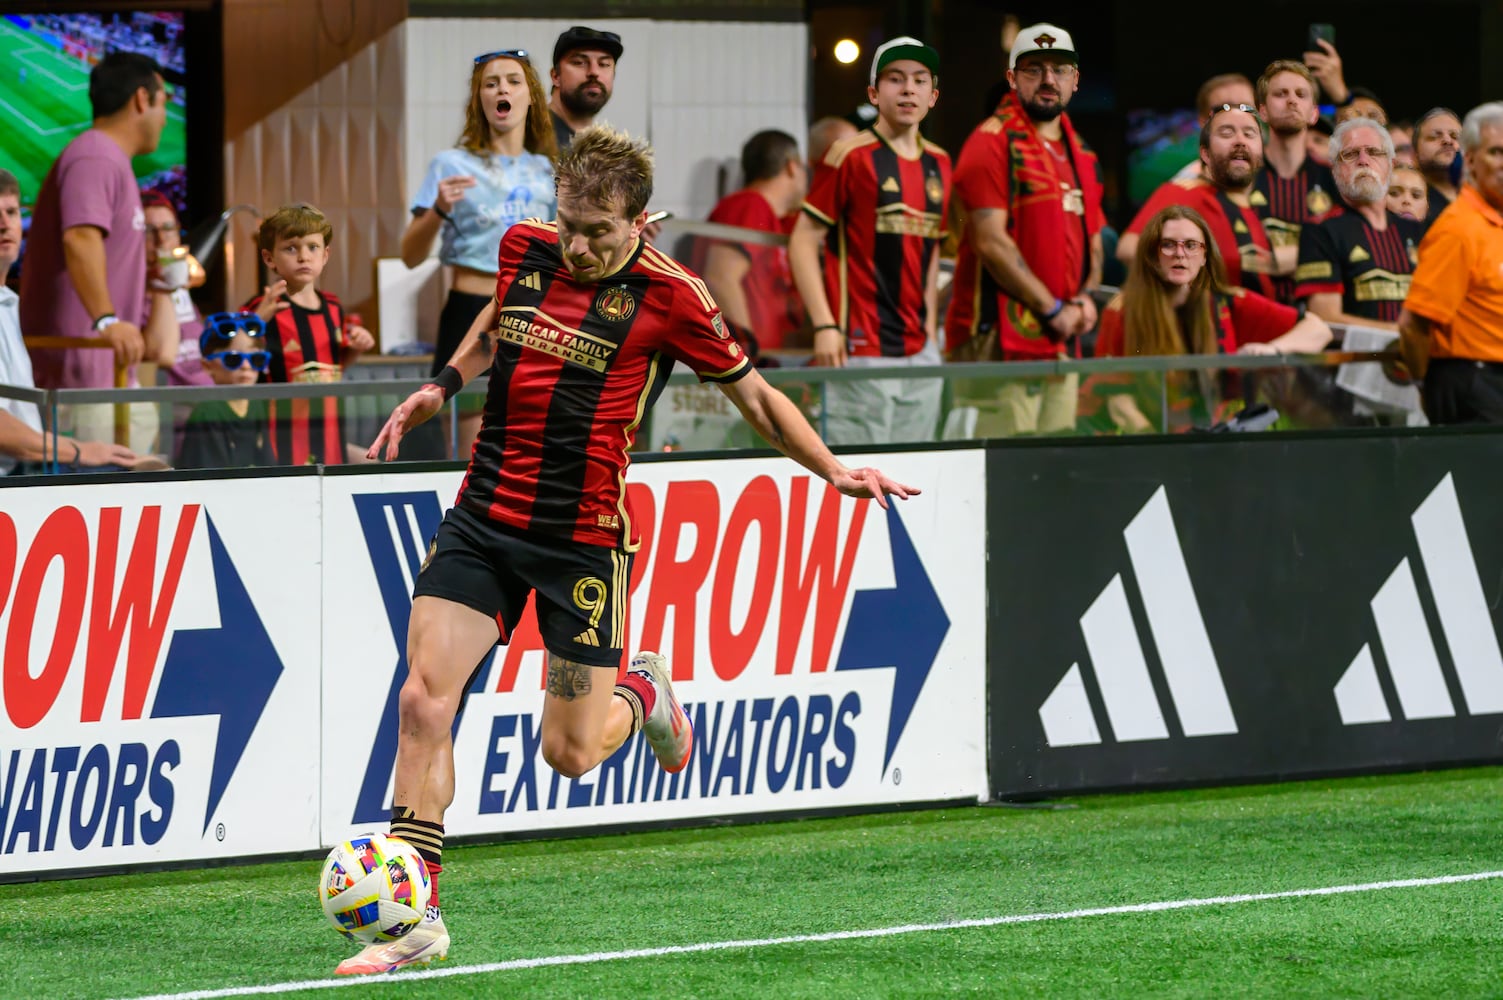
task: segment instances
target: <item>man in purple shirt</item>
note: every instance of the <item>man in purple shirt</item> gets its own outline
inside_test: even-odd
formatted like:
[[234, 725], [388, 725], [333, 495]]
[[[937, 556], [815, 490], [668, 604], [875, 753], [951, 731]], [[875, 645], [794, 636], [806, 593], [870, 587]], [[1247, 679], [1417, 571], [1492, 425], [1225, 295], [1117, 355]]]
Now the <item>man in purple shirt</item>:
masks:
[[[114, 352], [88, 349], [33, 351], [33, 367], [37, 385], [46, 388], [105, 388], [113, 386], [115, 366], [132, 366], [144, 357], [170, 366], [177, 350], [177, 328], [170, 300], [158, 310], [148, 298], [144, 215], [130, 157], [155, 151], [165, 122], [167, 94], [158, 66], [148, 56], [116, 51], [99, 62], [90, 73], [89, 95], [94, 116], [92, 126], [68, 144], [48, 172], [36, 201], [22, 272], [20, 318], [23, 332], [32, 336], [102, 337], [110, 341]], [[109, 406], [98, 407], [76, 407], [69, 421], [60, 413], [60, 428], [94, 441], [114, 436]], [[149, 451], [155, 428], [154, 411], [148, 405], [140, 420], [132, 413], [132, 442]]]

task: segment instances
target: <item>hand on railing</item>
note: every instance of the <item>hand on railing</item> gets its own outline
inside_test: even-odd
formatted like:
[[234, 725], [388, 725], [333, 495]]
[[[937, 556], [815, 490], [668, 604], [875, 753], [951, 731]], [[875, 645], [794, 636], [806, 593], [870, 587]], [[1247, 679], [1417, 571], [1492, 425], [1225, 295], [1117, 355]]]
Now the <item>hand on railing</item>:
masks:
[[[72, 441], [77, 451], [73, 459], [73, 464], [84, 467], [100, 467], [110, 465], [130, 467], [139, 460], [139, 456], [126, 446], [109, 442], [85, 441], [76, 440]], [[66, 462], [68, 457], [65, 448], [58, 447], [60, 461]]]
[[144, 356], [145, 344], [143, 333], [137, 325], [121, 320], [107, 325], [98, 335], [109, 342], [114, 352], [116, 366], [123, 368], [135, 364]]

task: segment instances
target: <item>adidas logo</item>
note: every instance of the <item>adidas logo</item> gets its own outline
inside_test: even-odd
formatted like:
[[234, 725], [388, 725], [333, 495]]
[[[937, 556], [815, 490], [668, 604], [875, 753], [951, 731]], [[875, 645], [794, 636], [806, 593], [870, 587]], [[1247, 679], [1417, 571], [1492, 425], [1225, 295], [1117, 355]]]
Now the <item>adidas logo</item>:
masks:
[[898, 182], [895, 177], [889, 176], [882, 182], [881, 189], [883, 192], [894, 193], [900, 193], [900, 187]]
[[[1185, 737], [1238, 733], [1237, 727], [1188, 572], [1164, 487], [1160, 487], [1123, 531], [1132, 570], [1173, 707]], [[1079, 620], [1112, 735], [1119, 742], [1169, 739], [1169, 734], [1120, 573], [1112, 579]], [[1104, 740], [1089, 698], [1081, 665], [1074, 662], [1037, 711], [1050, 747], [1097, 745]]]
[[520, 279], [520, 284], [524, 287], [534, 291], [542, 291], [542, 283], [539, 271], [534, 271]]
[[600, 643], [598, 636], [594, 628], [589, 628], [574, 637], [574, 641], [581, 644], [598, 647]]
[[1355, 246], [1349, 255], [1349, 262], [1356, 263], [1371, 260], [1371, 255], [1362, 246]]
[[1240, 218], [1236, 220], [1233, 228], [1235, 233], [1242, 234], [1247, 234], [1249, 230], [1245, 222]]
[[[1467, 712], [1472, 715], [1503, 714], [1503, 660], [1452, 479], [1449, 473], [1410, 516], [1424, 573]], [[1457, 715], [1408, 557], [1402, 559], [1369, 603], [1377, 629], [1376, 645], [1384, 658], [1403, 719], [1451, 718]], [[1393, 717], [1369, 643], [1363, 645], [1332, 691], [1344, 726], [1393, 721]]]

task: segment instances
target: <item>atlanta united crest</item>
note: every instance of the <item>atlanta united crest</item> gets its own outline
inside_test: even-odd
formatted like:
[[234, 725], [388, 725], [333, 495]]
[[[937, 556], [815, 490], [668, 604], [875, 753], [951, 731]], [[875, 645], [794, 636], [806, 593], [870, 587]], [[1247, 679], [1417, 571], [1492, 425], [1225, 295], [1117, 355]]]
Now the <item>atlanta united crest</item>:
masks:
[[624, 287], [615, 287], [602, 290], [595, 303], [595, 310], [604, 319], [614, 322], [622, 322], [628, 320], [635, 312], [635, 300]]

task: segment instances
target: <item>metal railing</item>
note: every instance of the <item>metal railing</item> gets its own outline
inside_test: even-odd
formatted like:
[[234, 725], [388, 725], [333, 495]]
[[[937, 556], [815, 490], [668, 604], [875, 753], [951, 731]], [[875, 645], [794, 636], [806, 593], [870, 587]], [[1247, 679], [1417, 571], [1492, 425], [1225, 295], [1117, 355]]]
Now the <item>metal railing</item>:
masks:
[[[1278, 428], [1394, 425], [1417, 423], [1418, 394], [1395, 381], [1394, 392], [1411, 394], [1406, 405], [1386, 405], [1364, 400], [1343, 387], [1341, 373], [1360, 365], [1381, 369], [1397, 359], [1393, 353], [1337, 352], [1294, 356], [1219, 355], [943, 364], [899, 369], [786, 367], [761, 369], [766, 380], [793, 400], [822, 434], [828, 435], [832, 387], [875, 379], [943, 382], [943, 403], [929, 440], [959, 440], [1000, 436], [987, 425], [988, 411], [1006, 385], [1075, 376], [1079, 381], [1076, 424], [1064, 432], [1082, 435], [1130, 433], [1112, 422], [1101, 401], [1111, 395], [1130, 395], [1147, 424], [1137, 429], [1167, 433], [1209, 426], [1249, 403], [1268, 402], [1285, 414]], [[414, 377], [311, 384], [56, 390], [27, 390], [0, 386], [0, 397], [37, 403], [49, 428], [58, 426], [59, 407], [79, 404], [156, 405], [160, 431], [158, 451], [170, 465], [176, 452], [176, 431], [182, 428], [189, 408], [200, 403], [234, 400], [282, 401], [323, 400], [337, 412], [345, 441], [362, 449], [373, 440], [393, 407], [428, 379]], [[719, 391], [683, 369], [674, 373], [637, 436], [638, 450], [729, 450], [766, 447]], [[403, 460], [450, 460], [458, 450], [460, 400], [470, 408], [485, 395], [485, 379], [477, 379], [435, 419], [439, 429], [426, 431], [427, 450], [420, 450], [415, 440], [403, 454]], [[56, 445], [48, 457], [48, 471], [73, 471], [59, 465]]]

